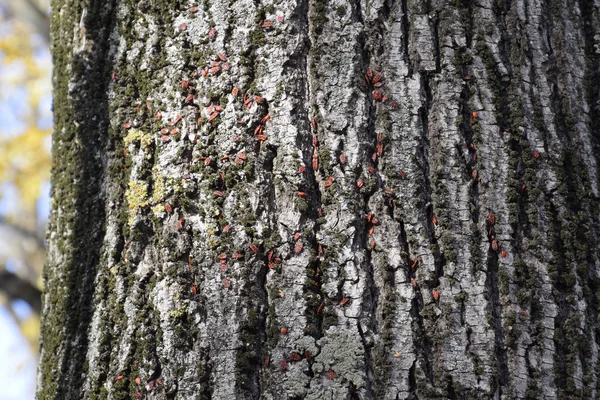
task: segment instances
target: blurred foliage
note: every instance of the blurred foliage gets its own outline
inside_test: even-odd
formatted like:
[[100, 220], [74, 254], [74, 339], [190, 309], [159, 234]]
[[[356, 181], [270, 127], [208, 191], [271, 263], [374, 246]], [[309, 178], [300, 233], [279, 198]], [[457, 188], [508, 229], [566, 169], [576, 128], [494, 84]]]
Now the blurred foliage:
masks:
[[[35, 212], [33, 208], [40, 195], [42, 183], [49, 180], [50, 162], [49, 150], [45, 139], [51, 134], [51, 128], [41, 129], [39, 125], [40, 117], [40, 104], [44, 96], [49, 95], [50, 65], [36, 58], [37, 49], [33, 46], [29, 26], [26, 21], [12, 20], [12, 30], [4, 33], [0, 37], [0, 52], [2, 56], [1, 60], [4, 71], [9, 71], [0, 77], [2, 84], [2, 91], [15, 92], [21, 93], [23, 88], [26, 93], [29, 111], [23, 115], [14, 115], [21, 120], [15, 122], [19, 125], [24, 125], [26, 130], [17, 134], [0, 134], [0, 182], [10, 182], [18, 189], [20, 201], [26, 212]], [[0, 20], [0, 24], [5, 22]]]

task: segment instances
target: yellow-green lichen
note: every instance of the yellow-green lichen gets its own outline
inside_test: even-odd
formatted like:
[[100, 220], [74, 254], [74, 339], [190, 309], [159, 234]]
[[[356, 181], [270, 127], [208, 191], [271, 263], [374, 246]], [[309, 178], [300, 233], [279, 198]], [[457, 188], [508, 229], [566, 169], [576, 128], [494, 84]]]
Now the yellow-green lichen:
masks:
[[140, 207], [144, 207], [148, 205], [148, 183], [141, 181], [133, 180], [129, 182], [129, 186], [125, 193], [125, 197], [127, 201], [128, 205], [128, 209], [129, 215], [128, 222], [130, 226], [132, 225], [135, 215]]
[[153, 169], [154, 187], [152, 195], [152, 203], [157, 204], [162, 203], [166, 198], [168, 194], [168, 189], [171, 185], [168, 185], [167, 178], [161, 174], [157, 173], [157, 169], [155, 166]]
[[151, 135], [147, 134], [140, 130], [136, 129], [131, 129], [126, 137], [124, 138], [124, 142], [126, 146], [139, 142], [142, 147], [147, 147], [152, 143], [153, 139]]

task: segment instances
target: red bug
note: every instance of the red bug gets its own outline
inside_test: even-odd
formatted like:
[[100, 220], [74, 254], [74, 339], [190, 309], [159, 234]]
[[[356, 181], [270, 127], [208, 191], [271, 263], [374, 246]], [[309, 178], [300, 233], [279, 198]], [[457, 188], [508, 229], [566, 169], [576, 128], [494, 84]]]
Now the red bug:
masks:
[[382, 156], [383, 152], [383, 143], [378, 143], [377, 146], [377, 154], [380, 158]]
[[234, 253], [232, 256], [232, 258], [237, 259], [239, 259], [243, 257], [240, 253]]
[[268, 254], [268, 261], [271, 261], [273, 256], [274, 252], [273, 250], [270, 250]]
[[264, 21], [266, 22], [263, 22], [261, 26], [264, 28], [262, 29], [268, 29], [272, 27], [272, 23], [268, 21]]
[[213, 75], [217, 75], [221, 70], [221, 67], [217, 66], [215, 66], [210, 69], [210, 73]]
[[400, 168], [399, 173], [400, 175], [403, 179], [407, 177], [407, 173], [401, 169]]
[[502, 258], [506, 258], [508, 254], [507, 253], [505, 250], [502, 250], [500, 254]]
[[350, 299], [351, 298], [347, 297], [343, 299], [342, 299], [339, 304], [340, 307], [342, 307], [347, 304]]
[[382, 101], [383, 97], [384, 96], [382, 91], [378, 90], [375, 90], [372, 92], [372, 96], [373, 100], [378, 101]]
[[217, 30], [213, 28], [214, 29], [209, 30], [208, 34], [208, 38], [211, 39], [212, 39], [216, 36], [217, 32]]
[[335, 177], [331, 176], [326, 180], [324, 182], [324, 187], [329, 187], [333, 184], [334, 178]]
[[253, 244], [252, 244], [249, 246], [252, 251], [256, 254], [258, 254], [259, 250], [257, 246]]
[[383, 87], [383, 82], [376, 82], [375, 84], [374, 82], [374, 87], [377, 88], [381, 87], [382, 85]]
[[345, 165], [347, 161], [347, 156], [343, 153], [339, 156], [339, 160], [341, 164], [341, 165]]
[[411, 285], [414, 287], [412, 288], [416, 288], [417, 287], [417, 283], [415, 279], [416, 278], [411, 278]]
[[230, 231], [231, 227], [230, 225], [225, 225], [224, 229], [223, 227], [223, 232], [226, 233], [228, 233]]
[[300, 361], [301, 359], [301, 355], [295, 352], [292, 352], [290, 355], [290, 360], [293, 361]]
[[499, 247], [498, 242], [496, 239], [493, 239], [491, 243], [492, 250], [494, 251], [498, 251]]
[[191, 291], [193, 295], [196, 295], [197, 293], [197, 288], [195, 284], [193, 284], [191, 288]]
[[129, 120], [128, 122], [124, 123], [123, 127], [126, 129], [127, 129], [131, 128], [132, 124]]
[[187, 25], [184, 23], [180, 24], [180, 27], [179, 27], [181, 31], [185, 31], [187, 29]]
[[171, 204], [167, 203], [165, 203], [164, 207], [166, 212], [169, 214], [172, 214], [173, 212], [173, 210]]
[[220, 254], [216, 257], [220, 260], [222, 260], [227, 259], [227, 258], [226, 254], [222, 253]]
[[374, 225], [378, 224], [379, 221], [377, 217], [374, 216], [372, 219], [371, 223]]
[[231, 282], [230, 281], [230, 280], [226, 279], [226, 278], [222, 280], [222, 283], [225, 288], [229, 288]]
[[169, 133], [169, 129], [167, 128], [163, 128], [162, 130], [161, 128], [160, 134], [163, 135], [167, 135]]
[[284, 20], [283, 16], [278, 16], [277, 19], [279, 23], [283, 23], [284, 21]]
[[267, 114], [266, 116], [261, 119], [261, 123], [263, 124], [269, 120], [270, 120], [271, 117], [270, 114]]
[[288, 330], [287, 327], [283, 326], [280, 329], [280, 334], [282, 335], [286, 335]]
[[221, 266], [221, 271], [225, 272], [227, 270], [227, 266], [226, 263], [222, 263]]
[[373, 77], [373, 72], [371, 68], [370, 68], [365, 75], [365, 79], [367, 83], [367, 84], [371, 84], [371, 80]]
[[318, 169], [319, 162], [318, 160], [318, 156], [317, 154], [313, 154], [312, 161], [312, 167], [313, 171], [317, 171]]
[[487, 219], [488, 224], [492, 226], [495, 224], [495, 216], [494, 214], [490, 212], [487, 216], [486, 221]]
[[224, 192], [222, 191], [217, 191], [219, 190], [213, 192], [213, 194], [217, 197], [222, 197], [224, 196]]
[[160, 111], [155, 114], [155, 119], [160, 119], [162, 118], [162, 114]]
[[280, 362], [280, 369], [281, 371], [285, 371], [287, 368], [287, 361], [283, 360], [281, 361]]
[[410, 262], [412, 261], [411, 268], [411, 270], [415, 268], [419, 261], [419, 260], [418, 256], [414, 261], [409, 259], [409, 263]]
[[439, 300], [439, 292], [436, 288], [434, 291], [433, 289], [432, 295], [434, 300], [437, 301]]
[[437, 225], [438, 221], [435, 215], [434, 217], [433, 215], [432, 219], [432, 223], [435, 225]]
[[371, 157], [373, 162], [375, 162], [377, 159], [377, 152], [376, 152], [374, 153], [373, 153]]
[[302, 243], [298, 242], [295, 246], [294, 250], [295, 254], [300, 254], [302, 250], [303, 246]]
[[382, 78], [382, 75], [378, 72], [376, 72], [373, 77], [372, 82], [375, 83], [379, 82]]
[[313, 130], [316, 130], [317, 128], [317, 122], [315, 118], [312, 118], [311, 121], [311, 125]]
[[323, 210], [324, 209], [320, 208], [318, 210], [318, 215], [320, 218], [323, 214]]
[[181, 83], [181, 87], [184, 89], [187, 89], [189, 86], [189, 82], [187, 80], [183, 79]]
[[524, 193], [526, 189], [526, 185], [524, 184], [523, 183], [520, 187], [520, 191], [523, 193]]
[[201, 72], [201, 76], [204, 77], [206, 77], [208, 74], [208, 67], [205, 67]]
[[313, 135], [312, 142], [312, 144], [315, 149], [318, 148], [318, 137], [315, 135]]
[[328, 379], [333, 380], [334, 380], [335, 374], [335, 373], [332, 369], [328, 369], [330, 370], [327, 373], [327, 375]]
[[208, 120], [210, 122], [211, 122], [219, 116], [219, 112], [218, 111], [214, 111], [210, 116]]
[[304, 192], [299, 192], [297, 193], [299, 197], [304, 197], [302, 198], [306, 197], [306, 193]]
[[117, 381], [119, 381], [124, 379], [124, 375], [120, 375], [114, 379]]
[[368, 168], [368, 172], [371, 174], [374, 174], [375, 172], [375, 168], [373, 166], [369, 166]]
[[320, 304], [317, 309], [317, 313], [321, 313], [322, 312], [324, 307], [324, 303], [320, 303]]
[[168, 123], [168, 126], [173, 126], [177, 124], [182, 118], [182, 115], [177, 115], [175, 118], [175, 119]]
[[189, 94], [185, 97], [184, 104], [187, 104], [193, 102], [194, 96], [195, 95]]
[[267, 139], [266, 135], [262, 134], [260, 134], [256, 136], [259, 141], [265, 141]]
[[308, 350], [306, 350], [304, 355], [306, 359], [311, 360], [312, 358], [312, 352]]
[[170, 140], [169, 136], [164, 135], [163, 137], [162, 135], [162, 141], [165, 142], [165, 143], [170, 141]]
[[301, 235], [301, 233], [300, 232], [296, 232], [294, 235], [294, 240], [297, 241], [300, 239]]
[[264, 361], [265, 368], [266, 366], [267, 368], [270, 364], [270, 356], [268, 356]]
[[218, 53], [218, 58], [222, 61], [224, 62], [227, 61], [227, 58], [225, 54], [221, 53], [219, 55]]
[[138, 385], [142, 384], [141, 383], [141, 379], [140, 377], [136, 377], [135, 379], [135, 383]]
[[179, 129], [177, 128], [172, 128], [174, 129], [170, 130], [169, 134], [172, 135], [174, 135], [179, 132]]
[[234, 86], [231, 93], [233, 95], [231, 96], [237, 97], [239, 93], [239, 90], [237, 86]]
[[197, 7], [193, 6], [195, 7], [191, 7], [189, 10], [190, 13], [196, 13], [197, 11]]
[[363, 180], [362, 179], [358, 179], [360, 180], [357, 180], [356, 185], [358, 188], [362, 188], [364, 184]]
[[184, 218], [180, 218], [177, 223], [177, 229], [179, 230], [183, 229], [185, 221], [185, 219]]
[[260, 134], [262, 133], [264, 129], [263, 125], [259, 125], [255, 128], [254, 133], [255, 135]]
[[271, 269], [276, 269], [277, 267], [277, 265], [271, 262], [268, 262], [268, 267]]
[[369, 229], [368, 233], [369, 235], [373, 235], [374, 231], [374, 226], [373, 226]]
[[533, 153], [533, 157], [534, 159], [538, 159], [540, 155], [537, 151], [534, 150]]
[[306, 167], [302, 166], [299, 166], [298, 168], [298, 172], [303, 173], [306, 171]]

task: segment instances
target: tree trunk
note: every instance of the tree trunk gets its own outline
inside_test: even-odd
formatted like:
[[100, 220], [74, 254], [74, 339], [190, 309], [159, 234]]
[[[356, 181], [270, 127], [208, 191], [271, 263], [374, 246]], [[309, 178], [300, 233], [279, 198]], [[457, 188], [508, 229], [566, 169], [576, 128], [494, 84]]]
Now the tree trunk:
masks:
[[53, 198], [43, 301], [42, 345], [38, 381], [38, 399], [362, 399], [597, 398], [600, 283], [599, 233], [600, 13], [598, 0], [559, 2], [486, 0], [337, 2], [284, 0], [271, 5], [243, 0], [193, 3], [158, 0], [54, 0], [52, 10], [54, 70]]

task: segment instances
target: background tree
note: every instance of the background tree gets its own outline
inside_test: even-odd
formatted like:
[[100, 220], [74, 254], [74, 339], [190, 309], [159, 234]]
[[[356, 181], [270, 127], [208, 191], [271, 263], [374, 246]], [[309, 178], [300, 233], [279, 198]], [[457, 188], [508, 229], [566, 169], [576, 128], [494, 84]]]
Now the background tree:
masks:
[[0, 1], [0, 155], [0, 264], [0, 357], [3, 361], [0, 367], [0, 374], [5, 380], [0, 382], [0, 396], [4, 399], [17, 399], [34, 398], [36, 356], [38, 351], [39, 315], [41, 308], [41, 273], [45, 252], [43, 239], [48, 211], [48, 196], [50, 161], [51, 102], [50, 93], [50, 61], [48, 36], [49, 18], [45, 12], [48, 8], [48, 1]]
[[321, 0], [272, 2], [54, 1], [51, 32], [54, 61], [53, 199], [45, 282], [38, 398], [53, 398], [436, 398], [565, 398], [596, 397], [598, 348], [598, 110], [599, 10], [595, 2], [451, 1], [326, 2]]

